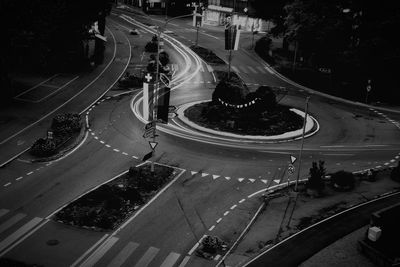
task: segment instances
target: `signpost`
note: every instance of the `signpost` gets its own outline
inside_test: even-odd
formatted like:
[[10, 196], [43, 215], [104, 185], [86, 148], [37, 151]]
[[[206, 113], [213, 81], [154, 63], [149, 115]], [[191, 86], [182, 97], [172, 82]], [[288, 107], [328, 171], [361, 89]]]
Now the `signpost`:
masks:
[[155, 137], [156, 123], [155, 121], [152, 121], [146, 124], [144, 129], [145, 131], [143, 135], [144, 138], [148, 138], [149, 137], [153, 138]]

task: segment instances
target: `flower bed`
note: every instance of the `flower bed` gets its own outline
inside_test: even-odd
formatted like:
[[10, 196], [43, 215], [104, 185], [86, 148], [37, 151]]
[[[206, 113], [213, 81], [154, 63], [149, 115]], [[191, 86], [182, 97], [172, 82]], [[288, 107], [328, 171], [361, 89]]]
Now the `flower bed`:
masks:
[[52, 138], [40, 138], [36, 140], [30, 149], [30, 153], [34, 156], [41, 157], [46, 157], [51, 156], [57, 153], [60, 148], [69, 140], [80, 131], [82, 126], [80, 114], [73, 114], [69, 113], [67, 114], [60, 114], [53, 118], [52, 123], [50, 129], [53, 133]]
[[154, 196], [160, 189], [172, 179], [174, 173], [173, 168], [159, 165], [155, 165], [155, 171], [153, 176], [150, 171], [150, 165], [146, 165], [139, 167], [131, 167], [128, 172], [86, 194], [65, 207], [54, 216], [56, 220], [66, 224], [103, 231], [115, 229], [124, 221], [132, 215], [132, 213]]

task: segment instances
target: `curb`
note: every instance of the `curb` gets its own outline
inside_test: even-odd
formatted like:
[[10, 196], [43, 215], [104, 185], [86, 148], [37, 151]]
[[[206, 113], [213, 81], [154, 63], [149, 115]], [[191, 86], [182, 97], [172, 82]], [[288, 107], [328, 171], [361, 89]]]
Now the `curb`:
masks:
[[[187, 108], [196, 104], [201, 103], [208, 102], [211, 100], [203, 100], [181, 105], [178, 109], [178, 118], [187, 125], [199, 131], [221, 136], [242, 139], [250, 139], [256, 141], [273, 141], [280, 142], [301, 139], [302, 133], [302, 129], [274, 136], [264, 136], [256, 135], [258, 136], [236, 134], [222, 131], [218, 131], [201, 126], [191, 121], [186, 117], [184, 113]], [[320, 127], [319, 124], [315, 118], [308, 114], [307, 119], [306, 125], [305, 138], [309, 137], [317, 133]], [[292, 108], [291, 110], [304, 118], [304, 112]]]

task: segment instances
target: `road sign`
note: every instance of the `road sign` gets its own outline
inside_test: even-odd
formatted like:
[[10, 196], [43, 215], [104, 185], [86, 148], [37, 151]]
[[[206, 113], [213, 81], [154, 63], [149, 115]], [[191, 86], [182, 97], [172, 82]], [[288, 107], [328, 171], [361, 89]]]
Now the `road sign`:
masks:
[[53, 131], [47, 131], [47, 138], [48, 140], [52, 140], [53, 138]]
[[369, 83], [366, 88], [368, 93], [369, 92], [370, 92], [372, 88], [372, 87]]
[[169, 106], [168, 108], [168, 112], [171, 113], [172, 113], [176, 112], [176, 108], [177, 110], [176, 106]]
[[291, 175], [294, 173], [295, 169], [294, 165], [290, 164], [288, 166], [288, 174]]
[[149, 140], [149, 144], [152, 150], [154, 151], [155, 148], [158, 144], [158, 142], [150, 141]]
[[152, 121], [148, 123], [145, 125], [145, 130], [148, 130], [156, 127], [156, 122], [154, 121]]
[[170, 85], [170, 80], [164, 73], [160, 73], [160, 80], [165, 86], [169, 87]]
[[153, 156], [153, 151], [150, 152], [143, 157], [142, 161], [145, 161], [149, 159]]
[[290, 157], [291, 163], [292, 165], [296, 160], [297, 158], [291, 155]]
[[151, 128], [147, 130], [146, 129], [143, 135], [143, 138], [150, 138], [148, 137], [153, 138], [156, 136], [155, 133], [155, 128]]

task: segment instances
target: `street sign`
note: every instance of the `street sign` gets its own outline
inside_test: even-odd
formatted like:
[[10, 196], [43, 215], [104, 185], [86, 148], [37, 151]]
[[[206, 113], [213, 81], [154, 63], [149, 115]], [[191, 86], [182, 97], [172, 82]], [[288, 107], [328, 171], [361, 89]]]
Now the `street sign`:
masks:
[[153, 138], [156, 136], [155, 133], [155, 128], [151, 128], [147, 130], [146, 129], [143, 135], [143, 138], [150, 138], [148, 137]]
[[47, 138], [48, 140], [52, 140], [53, 138], [53, 131], [47, 131]]
[[296, 160], [297, 158], [291, 155], [290, 157], [291, 163], [292, 165]]
[[170, 80], [164, 73], [160, 73], [160, 81], [167, 87], [171, 86], [170, 85]]
[[154, 121], [152, 121], [148, 123], [145, 125], [145, 130], [148, 130], [156, 127], [156, 122]]
[[169, 106], [168, 108], [168, 112], [171, 113], [177, 112], [175, 111], [177, 110], [176, 106]]
[[288, 174], [291, 175], [294, 173], [295, 169], [294, 165], [290, 164], [288, 166]]
[[152, 151], [148, 153], [143, 157], [142, 161], [145, 161], [149, 159], [153, 156], [153, 151]]
[[158, 142], [150, 141], [149, 140], [149, 144], [152, 150], [154, 151], [155, 148], [158, 144]]

